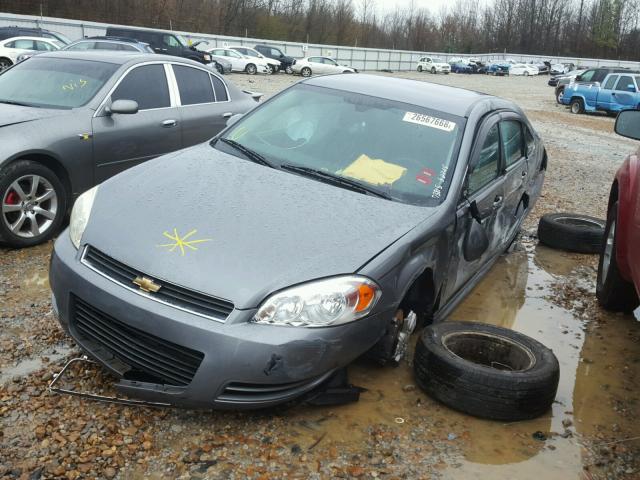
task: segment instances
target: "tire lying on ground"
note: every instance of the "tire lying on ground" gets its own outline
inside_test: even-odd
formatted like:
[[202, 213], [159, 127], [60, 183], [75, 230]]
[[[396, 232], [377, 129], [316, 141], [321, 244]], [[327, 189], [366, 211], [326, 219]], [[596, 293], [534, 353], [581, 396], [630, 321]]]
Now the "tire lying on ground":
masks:
[[548, 214], [541, 217], [538, 226], [538, 237], [541, 243], [550, 247], [580, 253], [599, 253], [602, 248], [604, 239], [605, 221], [600, 219], [584, 215], [569, 213], [558, 213], [556, 214]]
[[414, 370], [417, 383], [426, 393], [451, 408], [477, 417], [506, 421], [517, 421], [535, 418], [547, 412], [555, 398], [559, 380], [559, 363], [553, 352], [537, 341], [523, 334], [497, 326], [468, 322], [444, 322], [425, 328], [417, 344], [414, 361]]

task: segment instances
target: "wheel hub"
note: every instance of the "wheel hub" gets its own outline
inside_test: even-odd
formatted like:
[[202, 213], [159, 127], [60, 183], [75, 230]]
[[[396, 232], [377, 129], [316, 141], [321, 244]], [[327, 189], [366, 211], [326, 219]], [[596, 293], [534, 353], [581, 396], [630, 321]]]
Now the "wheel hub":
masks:
[[57, 216], [58, 210], [58, 197], [52, 185], [46, 178], [33, 174], [22, 176], [11, 183], [5, 194], [0, 197], [0, 216], [4, 224], [13, 235], [23, 238], [31, 238], [40, 236], [52, 226]]

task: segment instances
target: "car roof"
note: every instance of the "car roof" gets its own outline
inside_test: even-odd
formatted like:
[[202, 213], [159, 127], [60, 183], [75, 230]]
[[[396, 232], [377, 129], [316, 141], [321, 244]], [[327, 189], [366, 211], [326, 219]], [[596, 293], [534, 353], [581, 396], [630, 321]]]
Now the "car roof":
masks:
[[7, 38], [1, 41], [5, 42], [3, 41], [18, 40], [27, 40], [48, 41], [58, 41], [57, 39], [53, 38], [40, 37], [30, 36], [17, 36], [13, 37]]
[[67, 51], [63, 50], [58, 51], [43, 53], [34, 58], [53, 58], [95, 61], [122, 65], [146, 62], [159, 62], [182, 63], [189, 65], [204, 67], [201, 63], [181, 57], [157, 54], [153, 53], [103, 50], [89, 50], [77, 51], [71, 50]]
[[466, 116], [474, 104], [485, 99], [498, 98], [489, 95], [469, 90], [421, 81], [368, 74], [337, 74], [313, 77], [303, 81], [303, 83], [316, 86], [357, 93], [415, 105], [425, 108], [433, 109], [459, 116]]

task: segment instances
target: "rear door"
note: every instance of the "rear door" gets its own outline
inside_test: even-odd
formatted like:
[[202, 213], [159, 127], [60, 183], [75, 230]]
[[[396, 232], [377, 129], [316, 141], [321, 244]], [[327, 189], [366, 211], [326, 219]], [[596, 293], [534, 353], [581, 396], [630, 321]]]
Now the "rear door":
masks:
[[[214, 136], [225, 127], [227, 118], [234, 114], [226, 92], [226, 86], [223, 81], [214, 75], [202, 69], [185, 65], [173, 64], [172, 69], [178, 89], [179, 97], [182, 139], [182, 148], [206, 141]], [[222, 83], [222, 90], [215, 91], [213, 82], [215, 80]], [[216, 99], [216, 92], [220, 98]]]
[[[496, 115], [486, 121], [479, 131], [471, 158], [471, 166], [466, 176], [464, 191], [461, 195], [461, 200], [456, 213], [455, 253], [449, 268], [449, 278], [456, 280], [448, 282], [447, 297], [452, 295], [465, 285], [472, 276], [498, 252], [504, 242], [505, 219], [504, 210], [505, 181], [501, 157], [501, 146], [499, 130], [499, 116]], [[474, 201], [482, 218], [481, 224], [487, 236], [489, 245], [486, 251], [477, 259], [469, 260], [465, 258], [465, 244], [472, 222], [478, 222], [472, 217], [470, 206]]]
[[504, 214], [507, 228], [504, 233], [504, 242], [508, 241], [515, 233], [525, 212], [523, 201], [523, 196], [526, 190], [527, 180], [529, 173], [525, 147], [523, 126], [516, 114], [502, 114], [500, 124], [500, 136], [502, 149], [502, 163], [504, 167]]
[[93, 134], [94, 156], [96, 171], [96, 184], [128, 168], [160, 155], [179, 149], [181, 145], [181, 137], [179, 125], [179, 112], [169, 88], [164, 63], [138, 64], [127, 72], [105, 100], [105, 106], [111, 105], [113, 101], [120, 99], [135, 100], [140, 107], [137, 114], [107, 114], [101, 106], [93, 120]]

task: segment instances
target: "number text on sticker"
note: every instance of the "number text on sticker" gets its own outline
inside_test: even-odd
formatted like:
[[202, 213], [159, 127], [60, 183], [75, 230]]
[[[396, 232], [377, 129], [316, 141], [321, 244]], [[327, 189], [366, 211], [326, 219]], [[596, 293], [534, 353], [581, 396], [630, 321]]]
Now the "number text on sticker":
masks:
[[447, 120], [422, 114], [411, 112], [406, 112], [403, 118], [403, 121], [408, 122], [439, 129], [445, 131], [449, 132], [453, 131], [456, 126], [456, 124]]

